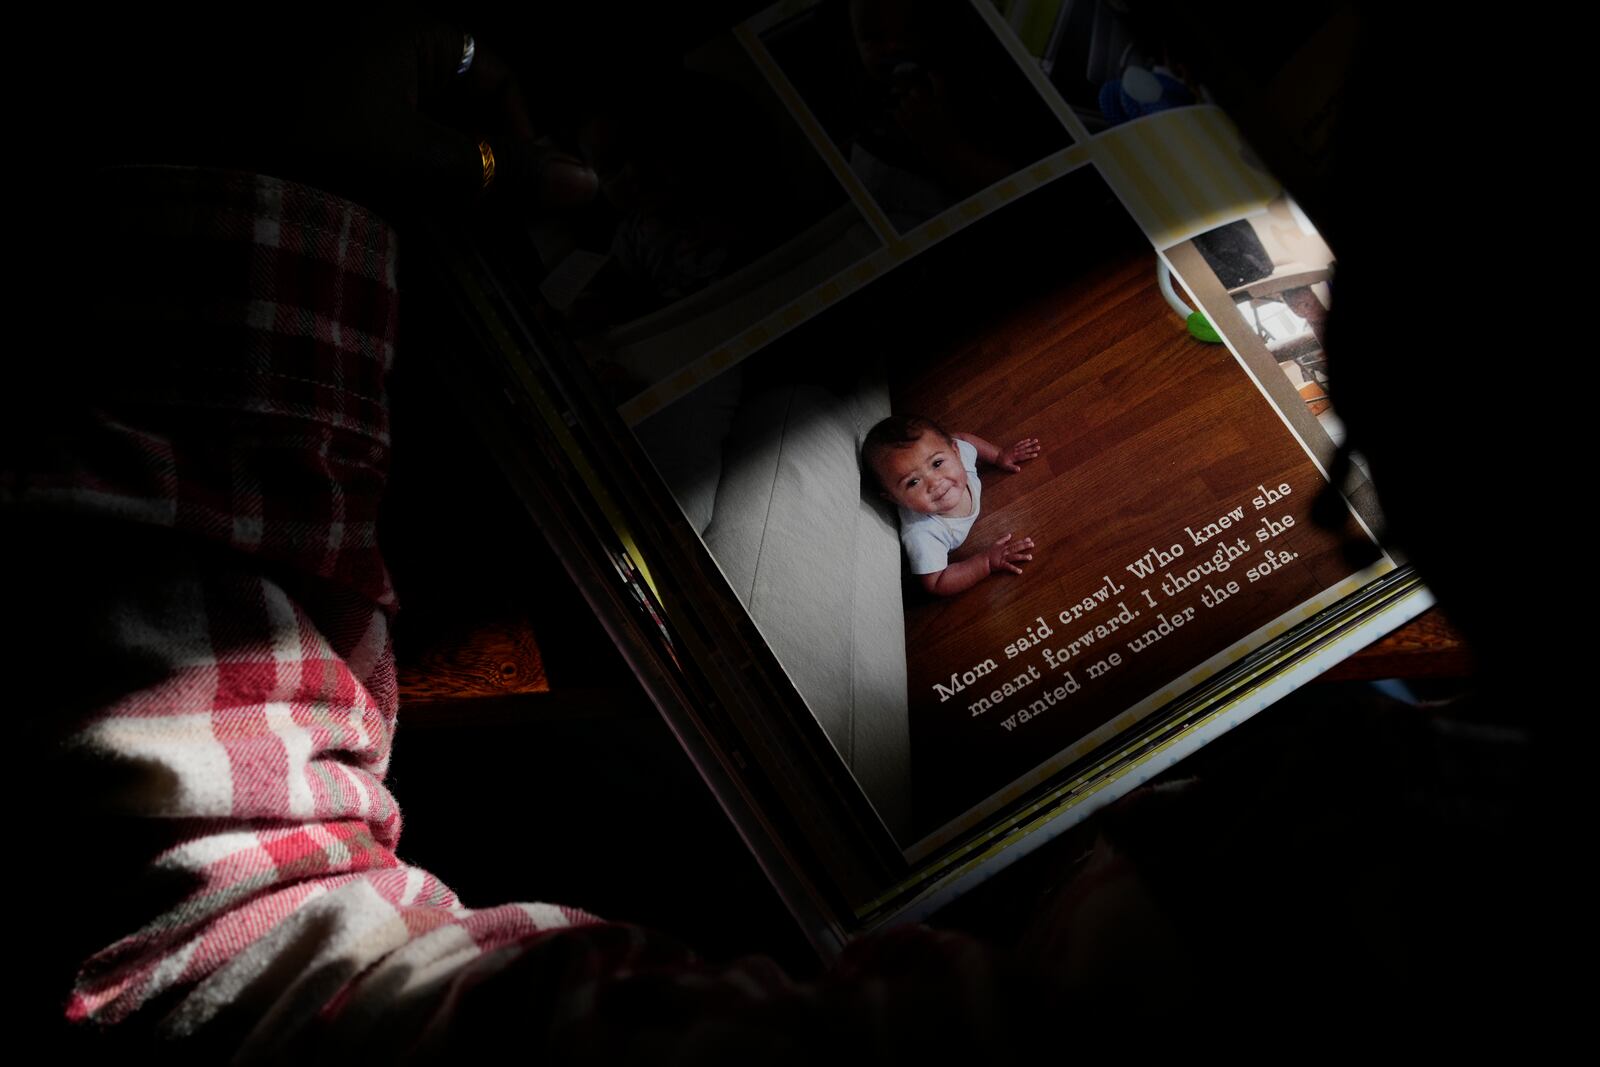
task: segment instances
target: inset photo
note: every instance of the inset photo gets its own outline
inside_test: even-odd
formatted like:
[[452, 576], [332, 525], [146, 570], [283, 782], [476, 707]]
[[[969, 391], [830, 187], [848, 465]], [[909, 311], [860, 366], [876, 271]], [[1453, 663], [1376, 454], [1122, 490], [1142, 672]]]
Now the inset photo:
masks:
[[965, 0], [823, 0], [795, 14], [765, 23], [758, 37], [817, 123], [895, 231], [904, 234], [955, 205], [1073, 143], [1073, 138], [981, 15]]
[[1135, 39], [1117, 5], [1107, 0], [989, 0], [1091, 135], [1147, 115], [1209, 101], [1207, 95], [1176, 56], [1182, 49], [1169, 49], [1164, 42]]
[[690, 54], [670, 73], [651, 72], [647, 84], [621, 83], [586, 104], [577, 129], [581, 152], [600, 177], [600, 197], [579, 217], [546, 218], [535, 226], [532, 237], [549, 272], [540, 289], [547, 303], [561, 315], [584, 356], [620, 404], [657, 383], [882, 247], [877, 235], [733, 35], [728, 33]]
[[1226, 332], [1230, 316], [1243, 326], [1243, 344], [1264, 351], [1335, 445], [1343, 443], [1343, 428], [1332, 410], [1323, 337], [1331, 299], [1330, 284], [1334, 271], [1333, 253], [1306, 216], [1286, 197], [1278, 197], [1264, 212], [1201, 234], [1190, 242], [1226, 294], [1228, 308], [1206, 307]]

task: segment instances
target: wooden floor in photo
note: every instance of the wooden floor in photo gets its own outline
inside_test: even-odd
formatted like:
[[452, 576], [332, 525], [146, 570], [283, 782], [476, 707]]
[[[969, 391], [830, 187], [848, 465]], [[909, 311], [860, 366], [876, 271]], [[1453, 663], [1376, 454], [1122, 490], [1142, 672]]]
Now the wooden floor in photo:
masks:
[[[902, 361], [891, 381], [894, 412], [927, 416], [951, 431], [971, 431], [1002, 447], [1025, 436], [1039, 437], [1044, 453], [1015, 474], [982, 467], [982, 512], [960, 554], [979, 551], [1003, 534], [1034, 538], [1037, 552], [1021, 577], [1000, 573], [955, 598], [937, 599], [906, 583], [906, 636], [914, 785], [921, 829], [932, 830], [1295, 605], [1354, 572], [1341, 545], [1362, 536], [1353, 521], [1340, 533], [1316, 528], [1308, 514], [1323, 479], [1278, 415], [1225, 347], [1193, 339], [1159, 294], [1154, 254], [1142, 250], [989, 319], [955, 326], [941, 350]], [[1240, 550], [1227, 569], [1183, 587], [1185, 573], [1227, 544]], [[1267, 551], [1293, 554], [1290, 563], [1250, 583], [1245, 570], [1267, 563]], [[1120, 623], [1050, 664], [1044, 656], [1119, 618]], [[1079, 687], [1034, 714], [1017, 714], [1070, 681]], [[1225, 529], [1201, 545], [1188, 532], [1226, 515]], [[1040, 631], [1041, 620], [1051, 635], [1007, 658], [1005, 647]], [[1254, 499], [1287, 483], [1290, 494], [1257, 509]], [[1178, 543], [1184, 554], [1164, 564], [1151, 551], [1167, 552]], [[1141, 557], [1151, 564], [1149, 576], [1134, 574], [1127, 566]], [[998, 701], [983, 702], [1008, 681], [1016, 691]], [[1219, 601], [1208, 590], [1225, 592], [1230, 580], [1239, 590]], [[1096, 606], [1071, 618], [1087, 596]]]

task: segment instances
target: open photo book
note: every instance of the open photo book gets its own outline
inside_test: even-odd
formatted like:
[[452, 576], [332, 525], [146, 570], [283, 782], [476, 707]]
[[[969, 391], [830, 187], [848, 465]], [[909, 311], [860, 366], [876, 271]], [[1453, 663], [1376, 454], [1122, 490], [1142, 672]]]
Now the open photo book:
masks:
[[809, 936], [825, 951], [865, 929], [928, 914], [1432, 604], [1411, 570], [1377, 543], [1381, 519], [1361, 458], [1345, 450], [1322, 345], [1335, 268], [1330, 248], [1197, 82], [1102, 2], [795, 3], [754, 12], [653, 74], [650, 89], [594, 100], [575, 125], [603, 195], [584, 213], [439, 237], [440, 276], [483, 359], [454, 359], [456, 383], [541, 527]]

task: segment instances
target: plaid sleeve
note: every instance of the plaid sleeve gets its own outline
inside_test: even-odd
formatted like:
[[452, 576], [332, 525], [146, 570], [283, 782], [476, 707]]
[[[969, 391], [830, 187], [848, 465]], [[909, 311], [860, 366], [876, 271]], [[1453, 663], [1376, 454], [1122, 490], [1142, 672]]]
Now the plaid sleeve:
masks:
[[182, 168], [137, 168], [103, 171], [80, 194], [83, 215], [70, 240], [86, 248], [98, 285], [84, 300], [85, 323], [73, 324], [70, 365], [57, 365], [41, 400], [50, 405], [19, 445], [21, 462], [7, 466], [0, 499], [20, 511], [68, 509], [79, 515], [157, 526], [351, 589], [386, 609], [394, 600], [376, 545], [375, 520], [390, 442], [384, 386], [392, 362], [396, 315], [394, 234], [380, 219], [360, 207], [295, 184], [264, 177]]
[[305, 187], [260, 176], [177, 168], [124, 168], [97, 177], [78, 236], [99, 274], [82, 348], [56, 375], [0, 477], [8, 540], [29, 563], [17, 606], [37, 623], [17, 658], [53, 681], [28, 736], [40, 749], [41, 776], [90, 832], [86, 848], [55, 850], [62, 923], [107, 932], [80, 969], [65, 1009], [72, 1020], [137, 1024], [171, 1036], [220, 1029], [281, 1037], [334, 1009], [412, 1000], [497, 948], [596, 921], [576, 910], [538, 904], [469, 910], [437, 879], [396, 859], [401, 814], [384, 783], [398, 704], [388, 626], [395, 598], [376, 546], [375, 522], [390, 441], [384, 392], [396, 325], [395, 238], [389, 226], [363, 208]]
[[705, 968], [673, 940], [546, 903], [467, 909], [439, 879], [396, 858], [401, 814], [385, 783], [397, 703], [389, 623], [395, 600], [376, 546], [374, 525], [389, 445], [384, 389], [395, 335], [395, 240], [390, 228], [363, 208], [301, 186], [259, 176], [185, 169], [131, 168], [100, 175], [79, 240], [92, 246], [99, 278], [84, 343], [58, 364], [0, 473], [7, 559], [23, 560], [13, 613], [31, 624], [11, 646], [15, 670], [49, 682], [22, 711], [25, 754], [49, 815], [26, 820], [13, 854], [33, 857], [39, 902], [31, 921], [49, 956], [83, 960], [67, 990], [42, 992], [86, 1031], [182, 1038], [187, 1048], [273, 1059], [291, 1048], [410, 1051], [466, 1042], [489, 1052], [501, 1037], [587, 1059], [653, 1058], [669, 1049], [739, 1048], [774, 1054], [799, 1035], [825, 1046], [846, 1027], [870, 1048], [898, 1032], [884, 1021], [899, 1011], [910, 1031], [915, 997], [878, 995], [895, 969], [938, 986], [946, 1019], [979, 1010], [972, 944], [946, 935], [903, 935], [857, 951], [834, 985], [868, 991], [865, 1000], [793, 983], [766, 960]]

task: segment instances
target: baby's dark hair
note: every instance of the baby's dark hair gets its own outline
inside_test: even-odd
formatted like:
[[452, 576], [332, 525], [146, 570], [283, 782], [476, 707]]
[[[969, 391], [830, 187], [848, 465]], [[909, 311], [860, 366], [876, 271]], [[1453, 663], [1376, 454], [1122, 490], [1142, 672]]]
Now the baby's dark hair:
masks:
[[877, 483], [879, 479], [875, 460], [891, 450], [908, 448], [922, 438], [924, 433], [932, 431], [954, 444], [954, 439], [941, 427], [930, 419], [913, 415], [895, 415], [881, 420], [871, 428], [865, 437], [861, 449], [861, 463], [864, 482]]

